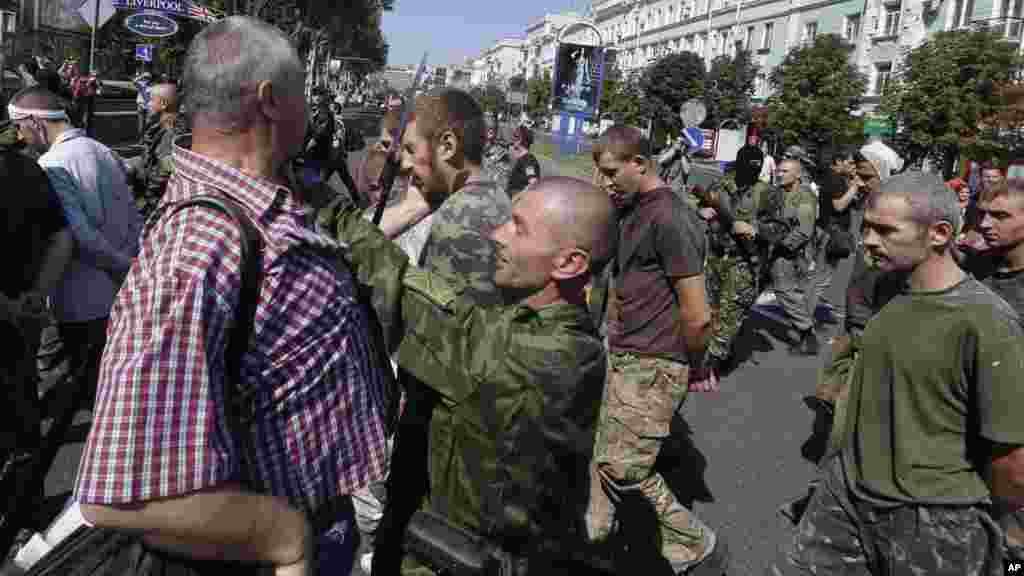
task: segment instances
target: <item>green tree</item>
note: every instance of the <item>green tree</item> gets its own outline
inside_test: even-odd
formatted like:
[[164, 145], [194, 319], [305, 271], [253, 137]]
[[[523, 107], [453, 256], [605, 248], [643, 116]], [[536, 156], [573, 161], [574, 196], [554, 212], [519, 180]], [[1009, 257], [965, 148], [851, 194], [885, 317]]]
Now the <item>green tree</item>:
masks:
[[955, 157], [962, 152], [973, 158], [984, 159], [1005, 155], [1012, 144], [1006, 138], [1015, 131], [1006, 129], [1006, 124], [997, 120], [1006, 106], [1001, 89], [1013, 83], [1013, 76], [1022, 63], [1015, 46], [1004, 41], [1002, 36], [988, 31], [957, 30], [938, 33], [910, 52], [887, 85], [882, 101], [882, 109], [890, 115], [901, 129], [901, 139], [907, 146], [907, 154], [912, 161], [927, 156], [943, 159], [947, 177], [951, 173]]
[[702, 58], [693, 52], [682, 52], [665, 55], [649, 66], [640, 77], [639, 86], [644, 98], [640, 103], [640, 114], [655, 120], [660, 131], [679, 132], [683, 127], [678, 115], [682, 104], [692, 98], [704, 98], [706, 89], [706, 71]]
[[717, 57], [712, 61], [708, 76], [706, 100], [709, 124], [717, 125], [727, 119], [736, 119], [742, 124], [748, 124], [752, 118], [751, 96], [753, 95], [758, 66], [753, 62], [749, 51], [740, 49], [734, 57], [724, 55]]
[[606, 69], [603, 84], [601, 103], [601, 114], [603, 118], [611, 118], [614, 122], [638, 126], [646, 126], [647, 120], [643, 112], [643, 104], [644, 96], [638, 82], [622, 71], [616, 65]]
[[527, 81], [528, 100], [527, 107], [527, 112], [530, 117], [535, 120], [545, 116], [548, 112], [548, 107], [550, 103], [552, 87], [552, 80], [550, 71], [545, 70], [542, 75], [535, 75]]
[[773, 92], [767, 102], [770, 125], [781, 137], [784, 144], [800, 144], [818, 149], [829, 144], [857, 143], [863, 139], [863, 121], [851, 114], [859, 105], [867, 86], [867, 79], [850, 60], [853, 46], [834, 34], [817, 35], [813, 43], [796, 47], [788, 52], [780, 65], [773, 70], [770, 77]]

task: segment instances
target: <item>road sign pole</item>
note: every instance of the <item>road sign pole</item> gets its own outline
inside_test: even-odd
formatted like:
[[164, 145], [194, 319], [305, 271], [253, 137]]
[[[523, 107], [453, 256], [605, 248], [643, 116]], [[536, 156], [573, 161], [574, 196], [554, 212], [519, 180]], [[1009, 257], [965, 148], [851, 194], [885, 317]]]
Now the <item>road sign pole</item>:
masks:
[[[96, 74], [95, 58], [96, 52], [96, 41], [100, 7], [100, 0], [93, 0], [94, 4], [94, 8], [92, 26], [90, 56], [90, 74]], [[91, 118], [89, 120], [91, 123]]]

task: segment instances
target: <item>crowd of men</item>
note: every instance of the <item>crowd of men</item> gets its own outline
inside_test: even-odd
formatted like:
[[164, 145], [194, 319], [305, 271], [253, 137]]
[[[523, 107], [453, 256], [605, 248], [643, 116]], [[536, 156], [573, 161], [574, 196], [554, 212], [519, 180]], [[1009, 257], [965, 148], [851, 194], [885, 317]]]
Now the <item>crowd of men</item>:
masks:
[[[816, 310], [843, 258], [856, 259], [846, 302], [836, 308], [846, 332], [834, 342], [816, 395], [831, 419], [829, 445], [807, 499], [785, 511], [796, 522], [792, 543], [767, 574], [1001, 574], [1005, 559], [1020, 560], [1024, 536], [1024, 429], [1018, 414], [1024, 402], [1017, 379], [1024, 371], [1024, 183], [992, 176], [968, 202], [936, 176], [911, 170], [897, 175], [876, 145], [834, 152], [825, 171], [797, 145], [786, 149], [774, 175], [754, 136], [724, 179], [707, 190], [686, 186], [686, 169], [662, 170], [642, 130], [614, 124], [594, 143], [594, 181], [541, 175], [530, 129], [516, 128], [508, 149], [471, 95], [453, 88], [428, 91], [384, 114], [377, 139], [351, 177], [326, 91], [305, 102], [303, 63], [285, 34], [260, 20], [230, 16], [198, 33], [186, 54], [183, 83], [151, 86], [143, 157], [128, 163], [76, 126], [59, 94], [37, 84], [12, 96], [0, 176], [20, 183], [7, 199], [5, 239], [22, 257], [4, 283], [1, 301], [9, 396], [4, 421], [21, 423], [3, 437], [5, 468], [33, 458], [42, 417], [34, 373], [40, 326], [53, 317], [93, 412], [72, 498], [84, 519], [95, 526], [137, 534], [149, 566], [186, 567], [194, 574], [348, 574], [356, 563], [373, 575], [469, 573], [511, 574], [620, 573], [723, 574], [728, 560], [724, 538], [677, 500], [654, 463], [689, 392], [713, 391], [739, 360], [739, 329], [768, 285], [784, 312], [794, 355], [819, 355]], [[651, 559], [625, 550], [623, 537], [637, 530], [645, 509], [653, 520]], [[389, 163], [398, 163], [403, 182], [393, 194], [380, 183]], [[238, 209], [240, 220], [195, 199], [222, 198]], [[249, 225], [259, 237], [258, 252], [246, 250]], [[240, 393], [251, 415], [235, 418]], [[686, 162], [678, 146], [661, 159]], [[13, 134], [38, 160], [14, 149]], [[357, 559], [358, 534], [369, 552]], [[345, 191], [329, 186], [338, 171]]]

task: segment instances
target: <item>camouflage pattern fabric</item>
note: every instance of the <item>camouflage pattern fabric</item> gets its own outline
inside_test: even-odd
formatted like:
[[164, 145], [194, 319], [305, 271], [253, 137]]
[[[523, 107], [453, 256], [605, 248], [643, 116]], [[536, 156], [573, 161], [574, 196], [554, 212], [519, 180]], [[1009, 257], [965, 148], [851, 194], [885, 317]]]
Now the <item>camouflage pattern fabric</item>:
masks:
[[757, 270], [747, 259], [736, 255], [709, 253], [706, 265], [708, 295], [712, 310], [712, 338], [709, 344], [708, 354], [720, 359], [727, 359], [730, 355], [734, 341], [757, 299], [758, 295], [756, 286]]
[[714, 548], [716, 535], [689, 510], [679, 503], [662, 476], [654, 470], [654, 464], [663, 441], [668, 437], [672, 418], [687, 394], [688, 367], [684, 364], [665, 359], [616, 353], [609, 354], [609, 375], [597, 431], [591, 475], [590, 501], [585, 518], [588, 535], [592, 540], [601, 541], [609, 537], [616, 525], [616, 507], [631, 495], [643, 498], [650, 503], [658, 517], [661, 553], [677, 573], [703, 560]]
[[[401, 333], [392, 334], [391, 347], [401, 368], [423, 386], [433, 402], [427, 438], [417, 438], [428, 450], [428, 467], [420, 472], [429, 474], [429, 507], [460, 526], [483, 533], [514, 534], [537, 533], [562, 539], [586, 507], [585, 494], [574, 487], [585, 485], [607, 367], [603, 345], [585, 308], [567, 304], [547, 306], [537, 311], [523, 305], [484, 307], [466, 296], [465, 288], [446, 282], [440, 274], [408, 265], [408, 257], [354, 210], [341, 208], [330, 228], [350, 249], [350, 258], [360, 281], [372, 289], [371, 301], [379, 317], [401, 325]], [[393, 471], [397, 500], [418, 480], [400, 458], [405, 428], [399, 434]], [[378, 535], [376, 555], [398, 563], [402, 555], [392, 536]], [[413, 506], [422, 505], [417, 495]]]
[[137, 189], [136, 204], [145, 220], [153, 213], [162, 198], [169, 180], [174, 171], [173, 156], [173, 141], [176, 136], [183, 133], [183, 124], [176, 120], [174, 127], [169, 129], [157, 122], [150, 125], [143, 137], [143, 153], [141, 163], [140, 176], [141, 184]]
[[902, 506], [885, 508], [854, 500], [843, 478], [841, 458], [835, 457], [825, 465], [822, 480], [812, 497], [789, 546], [767, 573], [773, 576], [806, 575], [850, 576], [908, 575], [921, 576], [1000, 576], [1003, 572], [1002, 534], [988, 512], [984, 507]]
[[482, 306], [502, 304], [501, 295], [493, 281], [496, 265], [495, 247], [490, 237], [491, 232], [511, 218], [511, 201], [495, 182], [482, 180], [469, 180], [462, 188], [446, 199], [434, 214], [430, 233], [422, 250], [419, 264], [431, 270], [447, 281], [466, 285], [466, 296]]
[[801, 247], [795, 251], [787, 252], [773, 261], [771, 271], [777, 298], [795, 330], [802, 332], [814, 327], [814, 310], [808, 308], [814, 300], [804, 295], [813, 293], [812, 257], [810, 240], [814, 233], [814, 223], [817, 207], [817, 199], [809, 187], [801, 185], [797, 193], [784, 194], [782, 200], [781, 214], [776, 215], [777, 221], [789, 221], [800, 224], [786, 234], [780, 243]]

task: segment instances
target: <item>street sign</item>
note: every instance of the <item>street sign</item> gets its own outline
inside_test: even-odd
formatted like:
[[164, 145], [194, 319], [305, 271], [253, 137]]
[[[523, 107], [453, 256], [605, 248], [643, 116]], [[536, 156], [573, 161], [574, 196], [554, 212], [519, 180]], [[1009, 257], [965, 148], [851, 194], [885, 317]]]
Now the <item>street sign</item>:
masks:
[[178, 32], [178, 25], [175, 20], [160, 13], [152, 12], [141, 12], [130, 15], [125, 18], [124, 24], [126, 28], [135, 33], [147, 37], [154, 37], [158, 38], [172, 36]]
[[99, 10], [96, 28], [101, 28], [117, 12], [111, 0], [66, 0], [65, 7], [74, 6], [77, 11], [89, 26], [92, 26], [94, 20], [97, 16], [96, 7], [96, 3], [99, 2]]
[[685, 102], [682, 106], [680, 112], [680, 117], [685, 127], [695, 127], [700, 125], [706, 118], [707, 112], [706, 107], [701, 100], [694, 98]]
[[146, 62], [153, 62], [153, 51], [154, 45], [150, 44], [142, 44], [136, 46], [135, 51], [135, 59]]
[[555, 71], [553, 77], [553, 108], [571, 114], [582, 114], [589, 117], [596, 114], [600, 100], [604, 60], [602, 47], [563, 43], [557, 47]]

